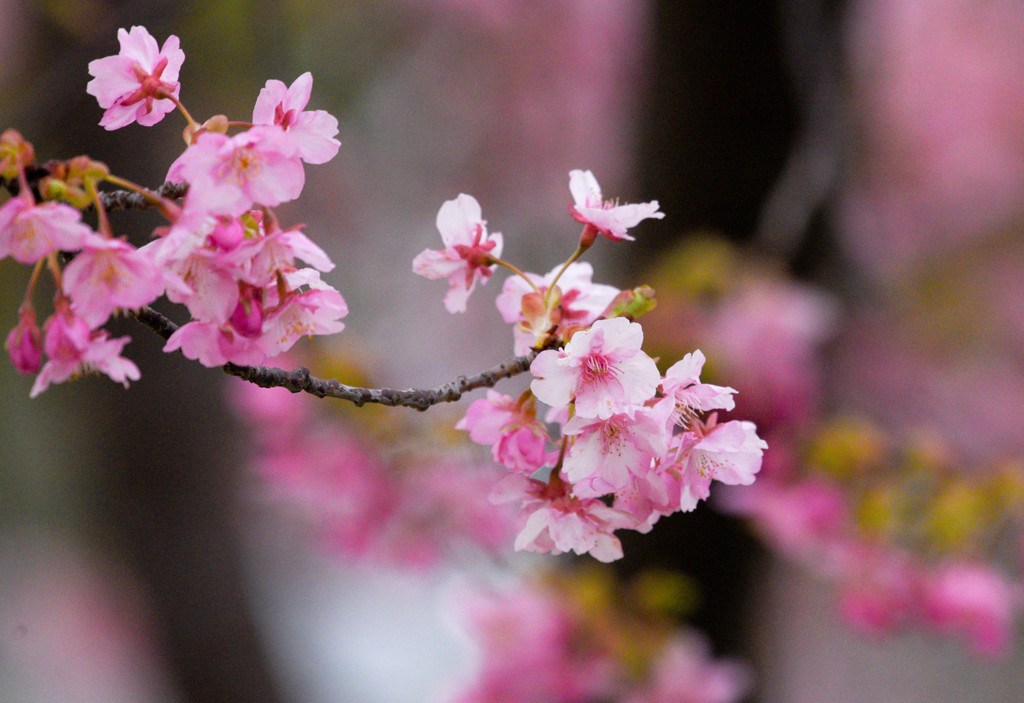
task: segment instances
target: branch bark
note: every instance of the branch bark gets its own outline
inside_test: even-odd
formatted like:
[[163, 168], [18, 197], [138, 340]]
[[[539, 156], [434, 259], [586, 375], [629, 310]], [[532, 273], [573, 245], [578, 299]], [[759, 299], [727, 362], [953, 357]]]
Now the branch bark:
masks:
[[[472, 376], [460, 376], [452, 381], [432, 389], [412, 389], [368, 388], [346, 385], [334, 379], [321, 379], [312, 375], [307, 367], [300, 367], [290, 371], [276, 367], [244, 366], [228, 363], [222, 367], [224, 372], [265, 388], [281, 387], [293, 392], [306, 392], [321, 398], [328, 397], [349, 401], [358, 406], [370, 403], [392, 406], [403, 406], [423, 411], [436, 404], [458, 401], [464, 394], [481, 387], [493, 387], [500, 381], [525, 372], [542, 349], [535, 349], [524, 355], [516, 356]], [[162, 314], [147, 306], [132, 314], [142, 323], [166, 340], [180, 327]]]

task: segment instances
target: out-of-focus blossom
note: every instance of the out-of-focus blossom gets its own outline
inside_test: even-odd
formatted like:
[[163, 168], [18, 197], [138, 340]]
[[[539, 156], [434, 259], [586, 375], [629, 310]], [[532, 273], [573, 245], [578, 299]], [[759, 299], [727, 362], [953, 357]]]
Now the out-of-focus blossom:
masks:
[[864, 270], [887, 282], [926, 263], [942, 263], [956, 249], [1013, 224], [1024, 209], [1024, 75], [1024, 7], [1014, 0], [929, 2], [918, 0], [894, 3], [883, 0], [860, 0], [852, 4], [847, 38], [854, 109], [858, 112], [859, 173], [848, 181], [841, 201], [839, 239], [844, 248]]
[[31, 264], [52, 251], [74, 251], [80, 248], [91, 231], [81, 220], [81, 214], [77, 209], [61, 203], [46, 203], [36, 205], [28, 199], [20, 196], [12, 198], [0, 208], [0, 259], [10, 256], [21, 263]]
[[699, 634], [691, 632], [675, 636], [665, 644], [652, 665], [651, 680], [638, 691], [626, 698], [624, 703], [736, 703], [750, 690], [753, 677], [748, 667], [736, 661], [711, 659], [707, 642]]
[[178, 74], [185, 57], [179, 46], [179, 38], [172, 34], [159, 49], [155, 39], [142, 26], [133, 26], [130, 31], [118, 30], [120, 54], [91, 61], [87, 69], [94, 78], [87, 85], [87, 93], [96, 97], [101, 108], [106, 110], [99, 124], [108, 130], [118, 129], [134, 122], [150, 127], [162, 120], [165, 115], [175, 109], [175, 103], [169, 97], [178, 98], [180, 90]]
[[8, 335], [5, 341], [5, 348], [7, 349], [13, 365], [21, 374], [30, 374], [37, 373], [40, 369], [42, 361], [43, 345], [43, 337], [36, 321], [34, 308], [30, 305], [23, 305], [19, 310], [19, 323]]
[[1004, 655], [1011, 646], [1016, 617], [1020, 614], [1021, 592], [990, 566], [974, 563], [952, 563], [937, 572], [925, 583], [923, 597], [926, 618], [939, 630], [955, 632], [967, 638], [977, 651], [990, 655]]

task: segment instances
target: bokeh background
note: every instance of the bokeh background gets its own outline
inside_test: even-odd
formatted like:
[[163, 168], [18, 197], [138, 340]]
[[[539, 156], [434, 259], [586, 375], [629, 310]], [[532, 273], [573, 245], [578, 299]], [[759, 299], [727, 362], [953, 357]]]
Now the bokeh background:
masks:
[[[490, 302], [501, 278], [475, 295], [465, 316], [444, 313], [442, 284], [411, 276], [411, 258], [438, 242], [433, 225], [438, 205], [462, 191], [477, 197], [492, 230], [504, 232], [507, 257], [529, 270], [545, 272], [571, 252], [577, 231], [567, 217], [569, 169], [593, 169], [607, 194], [628, 201], [659, 200], [666, 220], [640, 227], [635, 244], [594, 247], [596, 280], [626, 287], [651, 282], [662, 299], [648, 326], [648, 342], [672, 359], [697, 345], [706, 351], [719, 381], [739, 388], [738, 412], [769, 432], [763, 491], [663, 521], [648, 535], [624, 535], [623, 579], [653, 567], [684, 571], [702, 594], [689, 616], [719, 654], [743, 658], [753, 669], [755, 701], [1002, 701], [1022, 689], [1019, 645], [979, 658], [966, 641], [903, 621], [893, 602], [843, 610], [833, 567], [800, 548], [811, 541], [805, 524], [780, 537], [786, 518], [804, 514], [778, 497], [813, 477], [836, 491], [813, 530], [849, 530], [882, 550], [883, 566], [910, 553], [916, 565], [953, 559], [1019, 573], [1018, 502], [1024, 441], [1024, 266], [1024, 8], [1012, 0], [711, 2], [453, 0], [124, 2], [0, 2], [0, 127], [19, 128], [43, 160], [87, 153], [134, 181], [157, 186], [182, 146], [177, 121], [107, 133], [97, 126], [102, 111], [84, 91], [89, 60], [115, 53], [117, 28], [144, 24], [158, 40], [176, 33], [186, 54], [181, 95], [194, 115], [246, 118], [264, 81], [314, 73], [313, 106], [340, 119], [342, 150], [328, 165], [309, 168], [302, 200], [281, 208], [282, 220], [301, 223], [338, 265], [330, 277], [352, 308], [341, 337], [308, 354], [384, 385], [430, 387], [508, 357], [510, 334]], [[4, 363], [0, 375], [0, 701], [434, 701], [470, 664], [439, 608], [456, 567], [439, 574], [368, 565], [319, 546], [298, 517], [269, 500], [251, 466], [259, 430], [237, 416], [236, 380], [160, 351], [161, 341], [129, 320], [114, 324], [144, 376], [128, 391], [99, 378], [58, 386], [29, 402], [30, 382]], [[0, 318], [13, 327], [28, 271], [0, 261]], [[139, 244], [157, 221], [148, 213], [127, 213], [117, 223]], [[1015, 633], [1020, 578], [1008, 575], [1006, 632]], [[892, 457], [851, 476], [851, 458], [821, 453], [836, 445], [852, 456]], [[377, 422], [427, 423], [426, 417], [398, 408]]]

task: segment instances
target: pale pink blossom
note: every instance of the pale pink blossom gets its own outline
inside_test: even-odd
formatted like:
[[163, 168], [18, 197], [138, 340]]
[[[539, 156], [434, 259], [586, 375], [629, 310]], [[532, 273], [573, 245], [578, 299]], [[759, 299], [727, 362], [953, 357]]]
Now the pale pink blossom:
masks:
[[179, 46], [179, 38], [172, 34], [159, 49], [156, 42], [144, 27], [133, 26], [130, 31], [118, 30], [120, 54], [91, 61], [87, 69], [94, 78], [88, 83], [86, 91], [97, 98], [100, 106], [105, 112], [99, 124], [109, 130], [119, 129], [135, 121], [144, 126], [151, 126], [162, 120], [165, 115], [175, 109], [175, 103], [169, 97], [178, 98], [180, 90], [178, 74], [185, 57]]
[[193, 359], [208, 367], [217, 367], [229, 362], [241, 365], [262, 365], [267, 358], [259, 339], [241, 334], [228, 324], [219, 324], [215, 322], [193, 321], [183, 325], [169, 337], [162, 351], [169, 352], [180, 349], [187, 358]]
[[679, 424], [685, 424], [697, 414], [718, 409], [731, 410], [736, 406], [732, 395], [736, 392], [733, 388], [701, 383], [699, 377], [706, 359], [699, 349], [683, 357], [669, 368], [661, 382], [661, 386], [665, 396], [673, 399], [675, 406], [672, 418]]
[[278, 126], [260, 125], [230, 137], [221, 133], [203, 132], [170, 167], [166, 180], [174, 182], [188, 182], [190, 186], [186, 199], [185, 209], [217, 215], [237, 216], [252, 208], [254, 204], [272, 207], [297, 198], [304, 187], [304, 170], [293, 143]]
[[274, 357], [289, 349], [303, 336], [335, 334], [343, 330], [345, 325], [339, 320], [349, 312], [346, 303], [339, 292], [328, 286], [322, 288], [289, 294], [285, 301], [266, 311], [261, 330], [262, 338], [261, 345], [269, 357]]
[[652, 459], [667, 452], [669, 438], [663, 406], [652, 408], [643, 407], [630, 414], [620, 413], [603, 420], [574, 416], [563, 428], [563, 434], [575, 437], [564, 460], [563, 469], [568, 480], [572, 482], [574, 496], [592, 498], [625, 489], [633, 476], [643, 476], [650, 467]]
[[680, 509], [686, 511], [694, 509], [699, 501], [707, 498], [711, 481], [716, 480], [729, 485], [751, 485], [761, 467], [763, 453], [768, 444], [757, 436], [755, 424], [744, 421], [730, 421], [722, 424], [692, 424], [698, 429], [678, 435], [677, 464], [681, 480]]
[[449, 313], [466, 312], [466, 303], [478, 280], [484, 285], [494, 271], [493, 260], [501, 256], [503, 242], [501, 233], [488, 234], [479, 203], [471, 196], [461, 193], [456, 199], [445, 202], [437, 214], [436, 225], [445, 246], [443, 250], [426, 249], [414, 258], [412, 269], [414, 273], [431, 279], [448, 278], [450, 287], [443, 301]]
[[42, 333], [37, 324], [34, 309], [31, 305], [25, 304], [19, 309], [19, 324], [11, 330], [5, 341], [5, 348], [7, 349], [13, 365], [21, 374], [32, 374], [38, 372], [42, 363], [43, 341]]
[[572, 211], [573, 218], [584, 224], [593, 226], [597, 231], [613, 241], [634, 240], [627, 232], [628, 228], [635, 226], [644, 219], [652, 218], [661, 219], [665, 214], [660, 212], [657, 200], [646, 203], [618, 205], [615, 201], [603, 201], [600, 186], [591, 171], [573, 170], [570, 174], [569, 188], [575, 202]]
[[540, 353], [531, 365], [532, 380], [531, 389], [538, 399], [556, 408], [574, 401], [576, 416], [606, 419], [617, 413], [632, 413], [635, 408], [654, 396], [660, 377], [656, 363], [640, 349], [643, 339], [642, 326], [623, 317], [597, 321], [589, 330], [577, 332], [562, 350], [546, 350]]
[[104, 323], [116, 308], [134, 310], [150, 303], [163, 293], [168, 283], [167, 273], [154, 265], [147, 252], [136, 249], [125, 241], [90, 233], [83, 243], [83, 250], [63, 269], [62, 288], [71, 299], [76, 314], [94, 328]]
[[65, 303], [58, 302], [57, 309], [44, 325], [45, 333], [44, 347], [48, 360], [38, 375], [30, 392], [30, 397], [37, 396], [53, 383], [60, 383], [73, 377], [93, 372], [102, 373], [127, 387], [130, 380], [137, 380], [140, 376], [139, 370], [134, 363], [120, 356], [123, 347], [131, 340], [127, 337], [108, 339], [106, 331], [92, 331], [87, 323], [72, 312]]
[[74, 251], [80, 248], [91, 229], [81, 222], [81, 214], [77, 209], [62, 203], [44, 203], [36, 206], [30, 199], [21, 196], [12, 198], [0, 208], [0, 259], [10, 256], [20, 263], [33, 264], [45, 255], [55, 251]]
[[269, 80], [261, 91], [254, 108], [252, 122], [256, 124], [273, 124], [281, 127], [295, 144], [297, 153], [302, 160], [311, 164], [322, 164], [333, 158], [341, 145], [335, 137], [338, 133], [338, 120], [324, 110], [308, 111], [304, 110], [310, 98], [313, 80], [310, 72], [300, 75], [289, 88], [281, 81]]
[[548, 484], [517, 474], [510, 474], [498, 482], [490, 498], [495, 504], [519, 502], [521, 506], [516, 522], [518, 533], [515, 542], [515, 549], [557, 555], [571, 551], [577, 554], [589, 553], [600, 562], [611, 562], [622, 557], [621, 542], [613, 535], [614, 530], [632, 526], [627, 516], [607, 506], [598, 499], [573, 497], [568, 491], [568, 485], [560, 478], [554, 475]]
[[335, 265], [324, 251], [304, 234], [300, 230], [299, 226], [286, 230], [281, 230], [272, 222], [271, 229], [263, 236], [247, 240], [235, 249], [235, 256], [249, 258], [243, 278], [252, 285], [265, 286], [273, 284], [278, 272], [296, 270], [294, 259], [301, 259], [319, 271], [324, 272], [332, 271]]
[[475, 443], [492, 446], [492, 455], [495, 461], [510, 470], [529, 475], [542, 466], [546, 456], [545, 452], [547, 435], [544, 425], [537, 420], [532, 405], [526, 408], [524, 403], [518, 403], [511, 397], [489, 389], [486, 398], [476, 400], [468, 408], [464, 417], [455, 425], [456, 429], [467, 430]]

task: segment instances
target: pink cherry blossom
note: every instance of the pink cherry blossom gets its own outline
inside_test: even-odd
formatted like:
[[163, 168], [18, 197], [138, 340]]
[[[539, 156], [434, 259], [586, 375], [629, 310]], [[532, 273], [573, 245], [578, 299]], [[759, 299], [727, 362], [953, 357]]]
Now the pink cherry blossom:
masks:
[[80, 248], [91, 229], [81, 222], [81, 213], [76, 209], [63, 203], [44, 203], [36, 206], [29, 198], [19, 196], [10, 199], [0, 209], [0, 259], [11, 256], [20, 263], [33, 264], [45, 255], [54, 251], [74, 251]]
[[731, 421], [718, 425], [711, 422], [705, 425], [694, 423], [697, 432], [686, 432], [678, 436], [678, 463], [681, 481], [681, 510], [688, 511], [694, 509], [699, 501], [707, 498], [711, 481], [716, 480], [729, 485], [751, 485], [761, 467], [763, 453], [768, 444], [758, 437], [753, 423], [742, 421]]
[[596, 321], [590, 329], [576, 333], [562, 350], [546, 350], [540, 353], [531, 365], [532, 380], [531, 389], [538, 399], [556, 408], [574, 401], [576, 416], [606, 419], [617, 413], [628, 413], [652, 397], [661, 378], [655, 362], [640, 349], [643, 339], [642, 326], [623, 318]]
[[269, 80], [261, 91], [254, 108], [252, 123], [257, 124], [273, 124], [282, 128], [295, 145], [299, 157], [307, 163], [320, 164], [327, 162], [335, 156], [341, 143], [334, 138], [338, 133], [338, 120], [324, 110], [304, 111], [310, 98], [313, 80], [311, 73], [307, 72], [297, 78], [290, 87], [278, 80]]
[[612, 201], [603, 201], [600, 186], [591, 171], [574, 170], [569, 173], [570, 179], [569, 188], [575, 202], [571, 212], [575, 220], [592, 227], [612, 241], [635, 240], [627, 232], [628, 228], [635, 226], [644, 219], [652, 218], [661, 219], [665, 214], [658, 211], [659, 205], [656, 200], [647, 203], [619, 205]]
[[491, 445], [494, 461], [511, 470], [528, 475], [542, 466], [545, 460], [547, 434], [543, 424], [537, 421], [532, 407], [527, 408], [510, 397], [493, 390], [487, 390], [487, 397], [473, 402], [466, 411], [466, 415], [455, 425], [456, 429], [468, 430], [472, 440], [480, 444]]
[[174, 182], [188, 182], [190, 186], [185, 205], [185, 209], [216, 215], [238, 216], [252, 208], [254, 204], [272, 207], [297, 198], [304, 187], [304, 170], [293, 143], [278, 126], [260, 125], [230, 137], [216, 132], [203, 132], [169, 168], [167, 180]]
[[23, 305], [19, 311], [19, 324], [13, 328], [6, 339], [5, 344], [14, 367], [22, 374], [32, 374], [38, 372], [42, 363], [43, 341], [42, 333], [37, 324], [34, 309], [29, 305]]
[[688, 354], [669, 368], [661, 384], [665, 396], [673, 399], [675, 404], [673, 419], [680, 424], [685, 424], [696, 414], [718, 409], [731, 410], [736, 406], [732, 395], [736, 392], [733, 388], [701, 383], [699, 377], [706, 359], [700, 349]]
[[516, 525], [518, 532], [515, 542], [515, 549], [556, 555], [571, 551], [577, 554], [589, 553], [600, 562], [611, 562], [622, 557], [621, 542], [613, 535], [614, 530], [632, 526], [627, 516], [607, 506], [598, 499], [573, 497], [568, 491], [568, 485], [560, 477], [553, 477], [548, 484], [516, 474], [511, 474], [498, 482], [490, 498], [496, 504], [520, 501], [521, 506]]
[[446, 248], [442, 250], [425, 250], [415, 257], [413, 264], [413, 272], [431, 279], [448, 278], [450, 287], [444, 301], [445, 306], [449, 313], [466, 312], [466, 303], [478, 280], [484, 285], [494, 271], [493, 260], [501, 256], [503, 241], [501, 233], [493, 233], [488, 235], [479, 204], [472, 196], [461, 194], [455, 199], [446, 201], [439, 210], [435, 223]]
[[54, 314], [45, 324], [45, 338], [44, 345], [48, 361], [42, 368], [30, 392], [30, 397], [37, 396], [53, 383], [60, 383], [72, 377], [92, 372], [100, 372], [127, 387], [130, 380], [137, 380], [141, 374], [134, 363], [120, 356], [123, 347], [131, 340], [127, 337], [108, 339], [106, 331], [92, 331], [87, 323], [72, 312], [66, 303], [59, 303]]
[[339, 292], [325, 285], [320, 289], [312, 289], [299, 293], [290, 294], [284, 302], [267, 311], [262, 326], [262, 345], [268, 356], [273, 357], [289, 349], [303, 336], [335, 334], [343, 330], [345, 325], [339, 320], [348, 313], [347, 305]]
[[145, 251], [137, 250], [125, 241], [90, 233], [84, 241], [82, 251], [65, 267], [62, 278], [62, 289], [72, 300], [75, 313], [94, 328], [104, 323], [115, 309], [137, 309], [153, 301], [163, 293], [167, 284], [166, 273], [155, 266]]
[[575, 416], [563, 428], [564, 435], [576, 436], [565, 458], [563, 468], [568, 480], [572, 482], [574, 496], [592, 498], [625, 489], [634, 475], [642, 477], [649, 469], [653, 458], [665, 453], [668, 447], [668, 436], [664, 406], [653, 408], [642, 407], [630, 414], [620, 413], [603, 420]]
[[267, 354], [262, 347], [259, 339], [241, 334], [230, 325], [203, 321], [193, 321], [183, 325], [169, 337], [162, 351], [170, 352], [180, 349], [187, 358], [193, 359], [208, 367], [217, 367], [229, 362], [241, 365], [261, 365], [267, 358]]
[[115, 130], [134, 122], [150, 127], [162, 120], [165, 115], [175, 109], [175, 103], [170, 97], [177, 98], [180, 91], [178, 74], [185, 57], [179, 46], [179, 38], [172, 34], [159, 49], [155, 40], [144, 27], [133, 26], [130, 31], [118, 30], [120, 54], [89, 62], [88, 71], [94, 78], [87, 85], [87, 93], [96, 97], [101, 108], [106, 110], [99, 124], [109, 130]]

